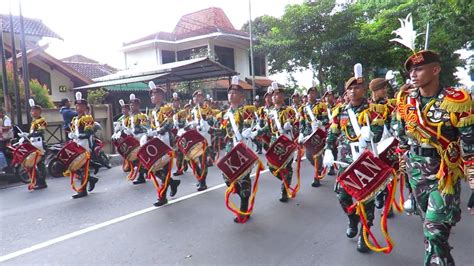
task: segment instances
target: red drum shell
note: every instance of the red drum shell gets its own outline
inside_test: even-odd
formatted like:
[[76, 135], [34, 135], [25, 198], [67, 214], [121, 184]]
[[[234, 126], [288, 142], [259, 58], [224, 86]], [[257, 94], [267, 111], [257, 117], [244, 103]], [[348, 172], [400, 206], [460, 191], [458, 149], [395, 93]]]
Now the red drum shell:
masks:
[[217, 167], [223, 172], [225, 180], [229, 182], [232, 182], [241, 178], [249, 173], [258, 160], [258, 156], [250, 149], [244, 143], [240, 142], [228, 152], [225, 156], [221, 158], [217, 164]]
[[170, 159], [170, 157], [168, 154], [172, 149], [162, 141], [158, 138], [152, 138], [146, 142], [138, 151], [137, 156], [143, 166], [148, 170], [153, 171], [157, 171], [161, 169], [166, 166]]
[[268, 164], [278, 169], [285, 166], [289, 162], [298, 146], [285, 135], [281, 135], [269, 148], [265, 156], [267, 157]]

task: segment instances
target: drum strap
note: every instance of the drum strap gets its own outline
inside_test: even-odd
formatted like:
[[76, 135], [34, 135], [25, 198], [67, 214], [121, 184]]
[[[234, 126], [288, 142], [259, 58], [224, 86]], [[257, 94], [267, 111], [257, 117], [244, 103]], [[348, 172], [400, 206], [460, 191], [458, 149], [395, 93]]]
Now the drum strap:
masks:
[[316, 119], [309, 103], [305, 108], [311, 120], [311, 122], [315, 122]]
[[278, 113], [276, 110], [272, 110], [271, 113], [272, 116], [275, 122], [278, 132], [282, 135], [284, 134], [284, 132], [279, 118]]
[[332, 116], [332, 112], [330, 107], [327, 107], [327, 114], [329, 121], [330, 122], [331, 122]]
[[234, 114], [229, 109], [225, 115], [226, 118], [230, 121], [232, 129], [233, 129], [234, 135], [233, 139], [234, 145], [238, 142], [240, 142], [242, 139], [241, 133], [240, 133], [235, 120]]
[[360, 136], [361, 132], [361, 129], [356, 116], [354, 112], [350, 107], [348, 110], [348, 112], [349, 118], [352, 126], [356, 135], [356, 136]]

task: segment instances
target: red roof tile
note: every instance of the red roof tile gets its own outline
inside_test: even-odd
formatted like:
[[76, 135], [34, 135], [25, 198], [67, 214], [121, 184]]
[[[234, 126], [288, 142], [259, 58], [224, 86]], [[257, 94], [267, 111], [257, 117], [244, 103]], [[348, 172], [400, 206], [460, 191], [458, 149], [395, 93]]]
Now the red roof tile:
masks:
[[212, 7], [206, 9], [187, 14], [181, 17], [174, 29], [172, 33], [164, 32], [158, 32], [141, 38], [124, 44], [125, 46], [153, 39], [174, 41], [197, 36], [205, 35], [218, 32], [243, 36], [248, 37], [248, 33], [235, 29], [223, 10], [220, 8]]

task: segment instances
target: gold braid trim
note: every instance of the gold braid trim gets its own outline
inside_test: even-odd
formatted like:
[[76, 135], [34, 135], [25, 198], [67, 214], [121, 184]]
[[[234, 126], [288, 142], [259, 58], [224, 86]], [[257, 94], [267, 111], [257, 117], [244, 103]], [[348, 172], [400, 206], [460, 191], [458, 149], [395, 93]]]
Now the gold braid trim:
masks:
[[470, 126], [474, 124], [474, 114], [469, 114], [468, 116], [460, 118], [456, 125], [456, 127], [463, 127]]

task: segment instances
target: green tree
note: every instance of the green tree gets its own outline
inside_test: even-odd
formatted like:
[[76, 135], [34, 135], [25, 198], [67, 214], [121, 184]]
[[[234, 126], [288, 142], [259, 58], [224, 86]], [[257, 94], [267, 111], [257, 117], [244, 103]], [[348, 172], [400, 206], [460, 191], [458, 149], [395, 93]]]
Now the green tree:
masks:
[[102, 88], [94, 90], [91, 91], [88, 91], [87, 95], [87, 99], [88, 103], [92, 104], [92, 105], [105, 103], [104, 102], [108, 94], [108, 92], [106, 89]]
[[49, 96], [48, 89], [44, 86], [39, 83], [36, 79], [30, 81], [31, 98], [35, 99], [35, 103], [43, 107], [44, 108], [54, 108], [54, 105], [51, 100]]

